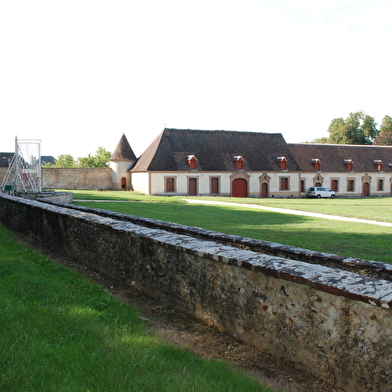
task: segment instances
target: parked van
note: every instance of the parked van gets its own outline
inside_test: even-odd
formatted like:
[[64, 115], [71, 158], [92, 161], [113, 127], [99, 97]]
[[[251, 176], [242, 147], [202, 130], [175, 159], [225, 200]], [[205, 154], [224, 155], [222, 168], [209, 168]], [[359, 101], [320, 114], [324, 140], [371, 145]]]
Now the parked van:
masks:
[[327, 198], [333, 198], [336, 196], [334, 190], [333, 192], [330, 188], [320, 187], [310, 187], [308, 191], [308, 197]]

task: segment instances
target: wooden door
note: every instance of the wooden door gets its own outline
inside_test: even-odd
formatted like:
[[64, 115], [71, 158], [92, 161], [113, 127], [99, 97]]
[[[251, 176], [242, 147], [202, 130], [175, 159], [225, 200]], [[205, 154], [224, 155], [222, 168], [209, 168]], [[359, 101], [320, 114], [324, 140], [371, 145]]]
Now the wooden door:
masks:
[[236, 178], [238, 179], [233, 180], [232, 185], [232, 197], [244, 197], [244, 198], [248, 197], [247, 190], [247, 182], [245, 179], [241, 178]]
[[266, 183], [262, 183], [261, 188], [261, 197], [263, 198], [267, 198], [268, 196], [268, 184]]
[[363, 184], [362, 191], [362, 196], [366, 197], [370, 195], [369, 184], [368, 182], [364, 182]]
[[191, 196], [196, 196], [197, 194], [197, 179], [195, 178], [189, 178], [188, 181], [188, 195]]

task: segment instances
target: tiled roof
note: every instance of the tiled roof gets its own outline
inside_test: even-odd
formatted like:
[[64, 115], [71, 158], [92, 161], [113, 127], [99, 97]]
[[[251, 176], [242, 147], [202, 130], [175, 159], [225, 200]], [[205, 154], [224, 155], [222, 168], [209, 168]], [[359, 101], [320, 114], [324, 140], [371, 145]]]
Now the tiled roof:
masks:
[[299, 167], [295, 161], [287, 144], [281, 134], [230, 131], [216, 130], [212, 131], [200, 130], [164, 129], [162, 133], [158, 136], [142, 155], [131, 172], [144, 171], [189, 171], [188, 156], [194, 155], [198, 163], [196, 168], [200, 171], [235, 171], [234, 157], [241, 156], [244, 160], [244, 171], [281, 171], [277, 162], [277, 157], [287, 157], [287, 171], [298, 171]]
[[52, 165], [56, 164], [56, 159], [52, 156], [41, 156], [41, 162], [42, 164], [49, 163], [54, 164]]
[[125, 135], [126, 134], [123, 134], [115, 150], [109, 160], [112, 161], [136, 161], [136, 157]]
[[0, 152], [0, 167], [4, 167], [8, 168], [9, 162], [12, 158], [14, 154], [13, 152]]
[[316, 171], [311, 162], [312, 159], [319, 159], [321, 163], [321, 171], [326, 172], [347, 172], [348, 170], [344, 163], [345, 160], [353, 160], [353, 172], [375, 172], [377, 169], [374, 160], [381, 160], [383, 164], [383, 171], [391, 171], [390, 162], [392, 165], [392, 147], [387, 146], [361, 145], [347, 145], [341, 144], [337, 145], [329, 144], [322, 144], [305, 143], [301, 144], [288, 144], [302, 172], [314, 172]]

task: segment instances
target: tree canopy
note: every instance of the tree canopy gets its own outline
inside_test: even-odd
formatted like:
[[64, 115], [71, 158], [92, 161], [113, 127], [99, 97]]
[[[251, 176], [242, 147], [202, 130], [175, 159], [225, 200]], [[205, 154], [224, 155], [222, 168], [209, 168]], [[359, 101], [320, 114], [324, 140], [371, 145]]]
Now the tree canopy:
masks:
[[108, 163], [111, 153], [103, 147], [98, 147], [95, 154], [92, 157], [90, 153], [87, 157], [78, 158], [76, 161], [70, 154], [60, 155], [58, 157], [56, 163], [53, 167], [93, 167], [97, 168], [104, 167], [108, 167]]
[[374, 118], [366, 114], [362, 111], [350, 113], [346, 119], [338, 118], [333, 119], [328, 129], [329, 134], [328, 143], [335, 144], [372, 144], [378, 135], [379, 132]]
[[98, 147], [94, 156], [88, 155], [88, 157], [80, 158], [79, 157], [78, 163], [80, 167], [108, 167], [108, 162], [111, 155], [112, 154], [103, 147]]
[[379, 145], [392, 145], [392, 117], [387, 115], [385, 115], [380, 126], [380, 131], [376, 139], [375, 140], [374, 144]]
[[374, 117], [372, 117], [362, 111], [351, 112], [347, 118], [334, 118], [331, 122], [328, 128], [329, 137], [316, 138], [310, 142], [313, 143], [336, 144], [353, 144], [370, 145], [374, 144], [379, 145], [392, 145], [392, 117], [387, 115], [384, 116], [381, 126], [377, 129], [377, 124]]

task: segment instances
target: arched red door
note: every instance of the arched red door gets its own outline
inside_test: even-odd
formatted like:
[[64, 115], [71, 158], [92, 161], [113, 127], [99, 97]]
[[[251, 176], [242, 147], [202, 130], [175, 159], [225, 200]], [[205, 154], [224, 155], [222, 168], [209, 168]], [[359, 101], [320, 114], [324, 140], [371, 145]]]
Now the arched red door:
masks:
[[232, 197], [244, 197], [244, 198], [248, 197], [247, 190], [247, 182], [245, 179], [241, 178], [236, 178], [238, 179], [234, 179], [232, 183]]

